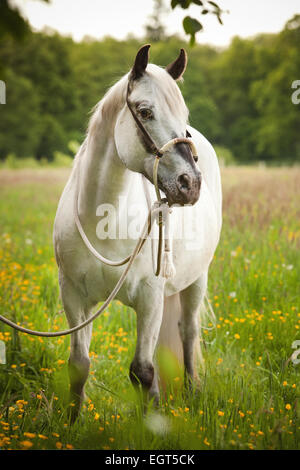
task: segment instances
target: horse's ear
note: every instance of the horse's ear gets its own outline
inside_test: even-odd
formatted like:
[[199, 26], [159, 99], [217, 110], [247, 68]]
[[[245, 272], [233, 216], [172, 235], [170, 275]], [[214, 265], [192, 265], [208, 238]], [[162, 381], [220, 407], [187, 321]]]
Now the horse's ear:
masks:
[[150, 44], [146, 44], [139, 49], [136, 56], [134, 65], [131, 71], [130, 77], [133, 81], [141, 77], [144, 73], [148, 63], [149, 53]]
[[187, 64], [187, 54], [185, 50], [181, 48], [178, 58], [173, 62], [166, 67], [166, 71], [171, 75], [174, 80], [176, 80], [180, 79], [185, 71]]

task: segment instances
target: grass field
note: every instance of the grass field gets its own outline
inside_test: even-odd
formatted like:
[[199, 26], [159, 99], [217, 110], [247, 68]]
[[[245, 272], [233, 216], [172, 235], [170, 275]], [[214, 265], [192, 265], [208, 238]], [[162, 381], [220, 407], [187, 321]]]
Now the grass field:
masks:
[[[69, 425], [66, 410], [68, 391], [67, 367], [69, 338], [42, 339], [18, 333], [0, 324], [0, 340], [6, 343], [7, 363], [0, 366], [0, 449], [300, 449], [300, 367], [291, 360], [293, 342], [300, 339], [299, 279], [300, 275], [300, 207], [299, 202], [300, 168], [224, 168], [222, 176], [224, 195], [223, 213], [224, 219], [221, 240], [210, 270], [209, 285], [209, 298], [216, 315], [216, 328], [205, 319], [202, 344], [205, 360], [205, 371], [201, 373], [201, 391], [187, 396], [179, 391], [180, 377], [175, 376], [162, 401], [160, 409], [143, 418], [128, 378], [128, 368], [134, 352], [136, 333], [134, 312], [116, 302], [95, 322], [91, 350], [91, 371], [86, 390], [88, 398], [79, 421], [73, 426]], [[58, 313], [61, 307], [58, 294], [57, 270], [52, 247], [52, 226], [58, 200], [69, 170], [43, 169], [35, 170], [0, 170], [0, 291], [1, 313], [28, 327], [43, 330], [58, 330], [67, 326], [64, 315]]]

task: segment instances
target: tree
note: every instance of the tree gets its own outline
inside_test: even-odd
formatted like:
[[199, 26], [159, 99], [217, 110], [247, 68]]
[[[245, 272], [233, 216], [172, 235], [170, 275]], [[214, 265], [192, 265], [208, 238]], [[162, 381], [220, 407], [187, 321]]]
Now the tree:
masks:
[[145, 26], [146, 33], [146, 37], [152, 42], [157, 42], [165, 39], [165, 28], [163, 24], [162, 19], [164, 15], [167, 11], [167, 9], [164, 3], [164, 0], [154, 0], [154, 5], [153, 12], [149, 19], [149, 22]]
[[37, 159], [46, 158], [49, 160], [52, 160], [55, 151], [59, 149], [65, 151], [67, 142], [66, 136], [63, 128], [59, 121], [52, 115], [43, 115], [41, 122], [41, 132], [38, 144], [35, 155]]
[[298, 47], [300, 39], [300, 15], [297, 15], [289, 21], [288, 21], [283, 31], [273, 39], [272, 54], [277, 64], [271, 68], [266, 68], [265, 73], [265, 77], [258, 80], [252, 84], [251, 92], [251, 96], [258, 112], [258, 127], [256, 137], [256, 154], [261, 158], [280, 161], [282, 163], [286, 161], [300, 160], [300, 140], [299, 136], [300, 120], [299, 106], [293, 103], [291, 97], [293, 91], [291, 87], [293, 81], [300, 78], [300, 61]]
[[217, 106], [222, 132], [218, 143], [224, 145], [232, 150], [237, 159], [241, 161], [251, 161], [255, 155], [255, 143], [256, 125], [258, 113], [256, 108], [250, 96], [250, 89], [254, 80], [261, 78], [258, 74], [256, 52], [256, 48], [251, 40], [243, 40], [236, 37], [232, 42], [229, 48], [217, 57], [210, 70], [209, 93], [213, 98]]
[[[40, 33], [28, 33], [26, 41], [20, 43], [10, 39], [3, 41], [0, 45], [0, 62], [5, 64], [4, 79], [7, 85], [7, 104], [1, 107], [1, 122], [0, 131], [2, 144], [0, 150], [3, 157], [7, 152], [14, 151], [20, 156], [29, 154], [38, 158], [44, 157], [51, 159], [55, 150], [65, 151], [69, 139], [74, 138], [73, 129], [77, 127], [76, 115], [75, 111], [78, 105], [77, 95], [78, 91], [74, 85], [74, 78], [69, 55], [69, 48], [73, 41], [67, 38], [62, 38], [57, 34], [50, 36]], [[38, 123], [38, 130], [33, 126], [26, 131], [32, 135], [25, 138], [26, 146], [22, 149], [21, 145], [24, 138], [20, 138], [15, 143], [13, 136], [18, 134], [18, 129], [26, 129], [31, 119], [36, 117], [37, 112], [39, 116]], [[24, 103], [27, 103], [27, 119], [24, 110]], [[20, 86], [24, 88], [24, 97], [21, 96]], [[19, 121], [16, 115], [21, 115], [24, 122]], [[31, 95], [31, 90], [34, 90], [34, 99]], [[16, 121], [19, 125], [12, 125]], [[32, 103], [27, 99], [31, 97]]]
[[12, 6], [11, 5], [8, 0], [1, 0], [0, 5], [0, 39], [9, 36], [19, 40], [24, 38], [24, 36], [28, 33], [29, 29], [29, 25], [24, 19], [17, 8]]
[[38, 145], [41, 133], [39, 108], [40, 102], [34, 86], [31, 81], [14, 73], [9, 69], [6, 74], [7, 85], [7, 103], [1, 106], [0, 133], [0, 158], [4, 158], [10, 153], [14, 153], [19, 157], [33, 156]]
[[[29, 24], [23, 17], [21, 13], [18, 8], [11, 3], [10, 0], [0, 0], [0, 40], [6, 37], [10, 37], [17, 40], [23, 40], [26, 36], [30, 30]], [[47, 2], [50, 0], [39, 0], [42, 1]]]
[[[154, 42], [151, 51], [151, 60], [162, 67], [173, 61], [182, 46], [187, 50], [189, 62], [183, 82], [178, 82], [190, 112], [189, 118], [192, 125], [201, 131], [213, 144], [225, 147], [234, 154], [236, 161], [245, 163], [263, 160], [275, 162], [300, 159], [299, 129], [300, 125], [299, 104], [293, 104], [291, 96], [295, 90], [291, 88], [293, 82], [300, 79], [300, 56], [297, 49], [300, 39], [300, 20], [296, 17], [289, 21], [282, 32], [277, 34], [263, 34], [251, 39], [235, 38], [227, 49], [221, 51], [210, 46], [196, 45], [192, 48], [179, 37], [166, 37], [164, 41]], [[27, 156], [52, 158], [54, 151], [68, 152], [68, 144], [71, 139], [81, 142], [84, 137], [91, 109], [103, 96], [108, 87], [129, 71], [136, 52], [140, 45], [140, 40], [132, 38], [122, 42], [108, 37], [100, 41], [91, 39], [77, 43], [69, 38], [48, 31], [41, 33], [28, 33], [25, 41], [19, 42], [7, 37], [0, 42], [0, 64], [4, 65], [4, 73], [0, 75], [6, 84], [7, 96], [6, 105], [0, 105], [0, 158], [4, 158], [12, 151], [19, 157]]]

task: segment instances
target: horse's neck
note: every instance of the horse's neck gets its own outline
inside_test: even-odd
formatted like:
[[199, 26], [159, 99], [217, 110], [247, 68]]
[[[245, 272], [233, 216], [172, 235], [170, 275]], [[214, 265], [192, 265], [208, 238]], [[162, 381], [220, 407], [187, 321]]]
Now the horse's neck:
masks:
[[88, 135], [84, 152], [79, 158], [77, 169], [80, 173], [79, 178], [79, 210], [83, 217], [89, 218], [96, 215], [96, 210], [99, 204], [108, 203], [115, 206], [118, 200], [119, 192], [124, 191], [128, 183], [128, 175], [126, 169], [118, 157], [111, 128], [111, 123], [100, 122], [94, 135]]

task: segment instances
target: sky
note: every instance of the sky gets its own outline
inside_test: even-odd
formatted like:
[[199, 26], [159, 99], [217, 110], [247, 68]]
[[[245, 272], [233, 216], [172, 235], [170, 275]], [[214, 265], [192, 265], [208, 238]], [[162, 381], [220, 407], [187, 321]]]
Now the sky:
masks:
[[[144, 26], [153, 10], [153, 0], [52, 0], [48, 3], [36, 0], [10, 0], [11, 4], [17, 5], [35, 30], [40, 30], [47, 26], [53, 28], [62, 34], [72, 36], [74, 40], [79, 41], [85, 36], [91, 36], [98, 39], [108, 35], [124, 40], [128, 34], [132, 33], [138, 37], [142, 37], [144, 33]], [[199, 16], [199, 7], [193, 6], [186, 10], [179, 8], [171, 9], [164, 15], [164, 23], [169, 34], [176, 33], [184, 36], [182, 20], [187, 14], [201, 19], [205, 30], [195, 36], [198, 44], [210, 44], [215, 46], [226, 47], [234, 36], [249, 37], [262, 32], [274, 33], [282, 30], [287, 20], [296, 14], [300, 14], [300, 0], [218, 0], [217, 2], [221, 8], [230, 12], [223, 16], [224, 26], [220, 25], [214, 15]], [[166, 6], [170, 5], [170, 0], [165, 0]]]

